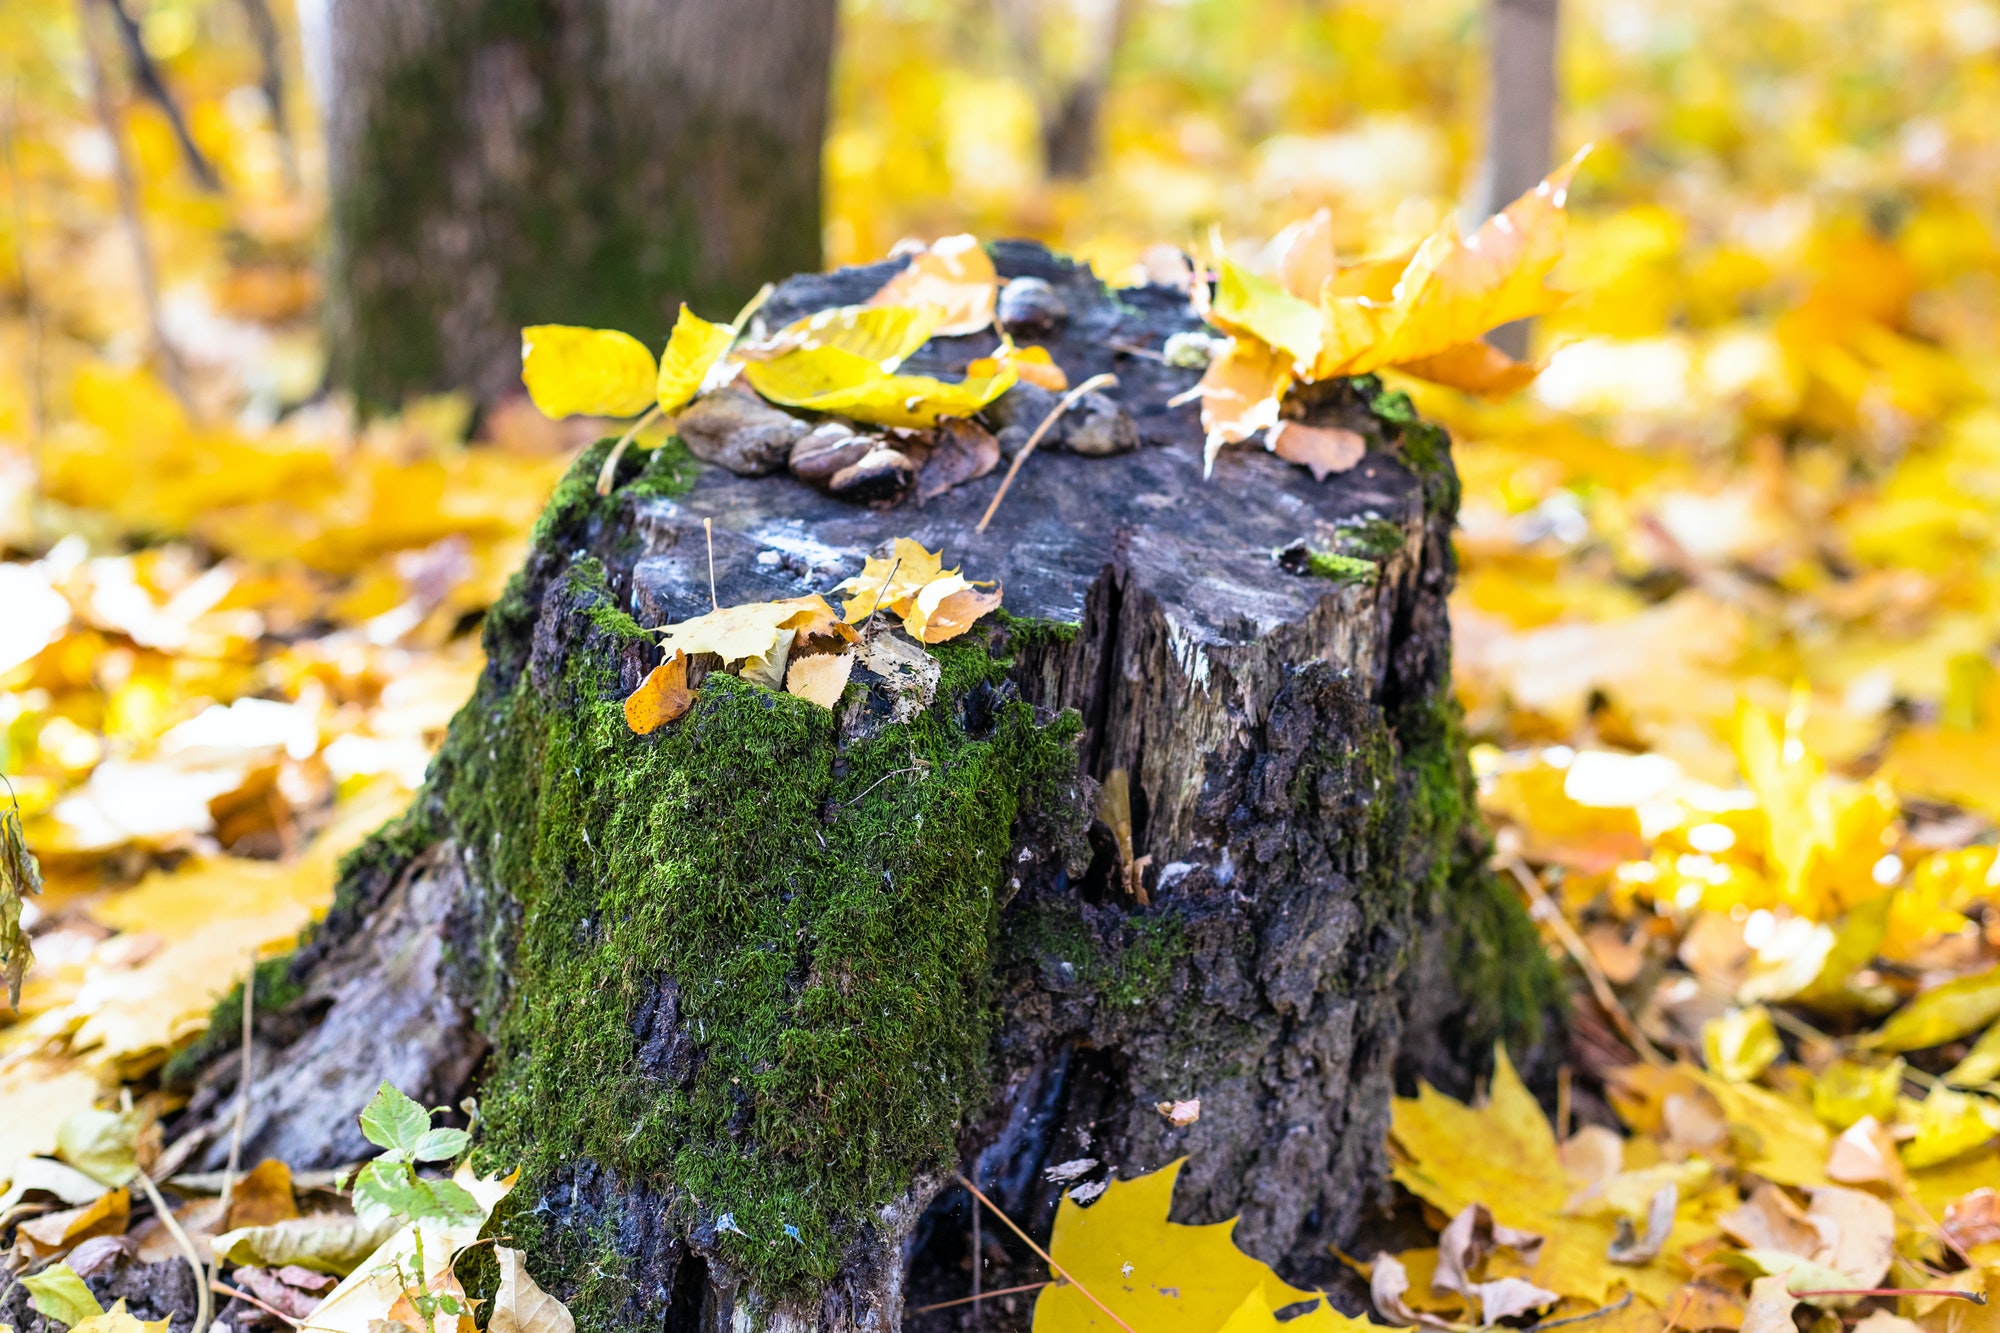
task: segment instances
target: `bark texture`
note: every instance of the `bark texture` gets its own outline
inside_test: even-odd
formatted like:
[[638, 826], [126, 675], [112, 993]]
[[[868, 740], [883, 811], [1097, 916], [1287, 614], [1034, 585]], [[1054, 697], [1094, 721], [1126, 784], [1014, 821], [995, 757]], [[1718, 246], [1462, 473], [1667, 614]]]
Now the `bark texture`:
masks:
[[[893, 510], [847, 506], [782, 477], [739, 479], [669, 449], [627, 462], [609, 499], [591, 492], [605, 445], [587, 453], [550, 506], [526, 565], [487, 625], [488, 668], [415, 809], [348, 866], [334, 912], [282, 979], [288, 1001], [263, 1019], [245, 1151], [318, 1166], [361, 1153], [352, 1117], [382, 1073], [433, 1105], [479, 1089], [494, 1158], [528, 1165], [496, 1226], [522, 1238], [586, 1330], [887, 1329], [912, 1305], [966, 1294], [968, 1219], [954, 1166], [1044, 1237], [1064, 1187], [1187, 1160], [1175, 1208], [1188, 1221], [1242, 1215], [1238, 1242], [1299, 1281], [1334, 1281], [1331, 1256], [1387, 1198], [1382, 1145], [1392, 1087], [1424, 1077], [1464, 1093], [1500, 1038], [1533, 1063], [1557, 993], [1527, 920], [1488, 874], [1448, 683], [1450, 541], [1458, 489], [1444, 436], [1369, 378], [1321, 387], [1295, 410], [1368, 439], [1363, 463], [1323, 482], [1256, 449], [1227, 452], [1205, 482], [1194, 410], [1166, 405], [1196, 374], [1122, 352], [1196, 325], [1182, 293], [1156, 287], [1115, 292], [1035, 246], [995, 246], [1000, 271], [1053, 282], [1070, 317], [1048, 344], [1073, 381], [1111, 369], [1145, 444], [1111, 459], [1047, 451], [1029, 459], [988, 533], [973, 532], [999, 475]], [[834, 713], [712, 676], [696, 709], [658, 740], [624, 733], [615, 708], [655, 660], [642, 630], [709, 609], [705, 518], [714, 519], [714, 569], [723, 605], [827, 589], [893, 536], [911, 536], [1005, 589], [1006, 617], [937, 653], [871, 659]], [[1100, 782], [1126, 771], [1148, 903], [1122, 889], [1108, 830], [1091, 822]], [[769, 322], [871, 294], [894, 264], [791, 280], [768, 303]], [[909, 368], [951, 374], [992, 347], [987, 335], [933, 342]], [[226, 1056], [202, 1074], [189, 1116], [222, 1122], [235, 1076]], [[1201, 1118], [1177, 1127], [1155, 1105], [1197, 1096]], [[692, 953], [673, 942], [696, 917], [711, 918]], [[1088, 1158], [1086, 1173], [1057, 1184], [1048, 1168]]]
[[724, 319], [766, 279], [819, 265], [820, 167], [836, 0], [328, 0], [327, 119], [332, 235], [328, 312], [334, 380], [370, 403], [394, 406], [411, 393], [466, 387], [486, 401], [518, 386], [520, 327], [552, 321], [621, 328], [657, 346], [683, 300]]

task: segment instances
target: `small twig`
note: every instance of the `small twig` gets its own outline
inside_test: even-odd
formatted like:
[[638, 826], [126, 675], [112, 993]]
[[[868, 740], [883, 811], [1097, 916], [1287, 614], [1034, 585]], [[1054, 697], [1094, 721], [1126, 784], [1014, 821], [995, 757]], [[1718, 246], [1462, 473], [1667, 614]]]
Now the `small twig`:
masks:
[[190, 1238], [162, 1197], [148, 1173], [142, 1169], [137, 1169], [135, 1176], [165, 1228], [181, 1250], [187, 1263], [195, 1275], [198, 1301], [195, 1329], [204, 1331], [208, 1329], [212, 1312], [212, 1299], [207, 1288], [213, 1279], [205, 1272], [198, 1253]]
[[915, 1315], [972, 1303], [1001, 1296], [1034, 1291], [1055, 1284], [1051, 1279], [1039, 1282], [1000, 1289], [980, 1295], [969, 1296], [913, 1308], [905, 1313]]
[[719, 611], [719, 599], [716, 592], [715, 565], [713, 546], [713, 521], [711, 517], [705, 517], [703, 521], [707, 543], [709, 581], [711, 586], [711, 596], [712, 610]]
[[890, 778], [897, 775], [921, 771], [921, 766], [914, 765], [908, 767], [892, 770], [884, 774], [857, 796], [845, 803], [845, 807], [850, 808]]
[[609, 496], [615, 483], [615, 475], [624, 453], [642, 428], [661, 415], [661, 407], [656, 403], [638, 417], [617, 441], [601, 468], [596, 483], [596, 494], [601, 497]]
[[1107, 347], [1118, 353], [1150, 360], [1163, 364], [1168, 363], [1165, 355], [1161, 351], [1119, 340], [1111, 340], [1106, 343]]
[[878, 610], [900, 564], [901, 557], [897, 556], [891, 563], [888, 571], [867, 614], [860, 623], [860, 628], [864, 630]]
[[1893, 1296], [1925, 1296], [1964, 1299], [1984, 1307], [1988, 1301], [1986, 1293], [1949, 1289], [1877, 1287], [1873, 1288], [1814, 1289], [1802, 1291], [1787, 1291], [1790, 1295], [1802, 1299], [1824, 1296], [1884, 1297]]
[[982, 1214], [980, 1208], [976, 1205], [970, 1209], [972, 1263], [970, 1300], [974, 1307], [973, 1311], [975, 1323], [979, 1320], [980, 1313], [979, 1305], [981, 1297], [983, 1260], [982, 1237], [980, 1221]]
[[1542, 1321], [1526, 1326], [1521, 1333], [1541, 1333], [1541, 1331], [1580, 1323], [1596, 1319], [1623, 1309], [1633, 1301], [1632, 1293], [1628, 1291], [1618, 1302], [1581, 1314], [1558, 1319]]
[[1594, 996], [1624, 1038], [1647, 1063], [1661, 1066], [1669, 1063], [1639, 1029], [1618, 999], [1608, 979], [1533, 871], [1516, 855], [1502, 857], [1503, 863], [1531, 900], [1534, 915], [1547, 922], [1559, 941], [1584, 973]]
[[1056, 1273], [1058, 1277], [1067, 1282], [1127, 1333], [1135, 1333], [1134, 1329], [1072, 1276], [1003, 1212], [996, 1207], [963, 1173], [954, 1173], [959, 1184], [988, 1209]]
[[132, 251], [150, 342], [168, 387], [189, 417], [196, 415], [194, 402], [179, 357], [165, 338], [154, 259], [141, 214], [138, 187], [129, 150], [111, 96], [109, 82], [94, 34], [91, 0], [78, 0], [79, 34], [85, 57], [94, 111], [111, 144], [117, 200]]
[[185, 117], [166, 84], [159, 68], [144, 45], [140, 25], [126, 8], [123, 0], [105, 0], [116, 21], [132, 83], [157, 105], [166, 119], [192, 175], [204, 190], [215, 192], [222, 188], [219, 176], [192, 136]]
[[1045, 417], [1015, 456], [1001, 484], [976, 528], [976, 532], [984, 532], [1023, 464], [1052, 426], [1085, 395], [1097, 389], [1117, 384], [1116, 375], [1106, 373], [1094, 376], [1071, 389]]
[[280, 1311], [251, 1294], [218, 1280], [212, 1280], [209, 1284], [213, 1291], [244, 1301], [280, 1319], [295, 1329], [301, 1329], [305, 1327], [303, 1322]]

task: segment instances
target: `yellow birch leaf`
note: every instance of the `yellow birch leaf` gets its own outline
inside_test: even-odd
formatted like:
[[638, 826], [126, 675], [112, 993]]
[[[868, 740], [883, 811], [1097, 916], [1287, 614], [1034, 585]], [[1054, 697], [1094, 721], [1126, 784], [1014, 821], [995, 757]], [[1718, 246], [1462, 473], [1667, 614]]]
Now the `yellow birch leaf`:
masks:
[[1012, 361], [1001, 362], [994, 373], [949, 383], [931, 377], [890, 374], [869, 358], [836, 346], [820, 346], [791, 351], [769, 361], [752, 361], [745, 365], [745, 379], [765, 398], [780, 405], [839, 415], [870, 424], [918, 429], [934, 426], [943, 417], [970, 417], [1017, 382]]
[[793, 658], [786, 673], [786, 692], [830, 709], [838, 702], [851, 676], [855, 660], [854, 654], [842, 652]]
[[[918, 593], [904, 619], [904, 629], [921, 642], [932, 644], [948, 641], [967, 632], [978, 619], [1000, 605], [1002, 593], [997, 585], [974, 585], [957, 572], [931, 581]], [[992, 586], [991, 592], [982, 590], [984, 586]]]
[[[1255, 1300], [1267, 1314], [1292, 1303], [1319, 1300], [1317, 1293], [1289, 1286], [1268, 1266], [1237, 1249], [1232, 1239], [1236, 1221], [1192, 1227], [1166, 1220], [1182, 1160], [1157, 1171], [1128, 1181], [1114, 1179], [1087, 1210], [1066, 1196], [1061, 1200], [1049, 1245], [1050, 1256], [1075, 1282], [1046, 1286], [1036, 1299], [1033, 1333], [1116, 1333], [1117, 1326], [1077, 1288], [1086, 1289], [1132, 1328], [1151, 1333], [1238, 1333], [1270, 1327], [1264, 1315], [1239, 1315], [1248, 1300]], [[1368, 1321], [1341, 1318], [1337, 1328], [1365, 1327]]]
[[978, 332], [993, 322], [1000, 280], [989, 255], [970, 234], [942, 238], [912, 257], [909, 265], [893, 277], [867, 302], [868, 306], [930, 307], [940, 312], [936, 336], [960, 336]]
[[1219, 263], [1215, 293], [1208, 312], [1209, 323], [1234, 337], [1249, 336], [1289, 355], [1297, 366], [1309, 370], [1316, 360], [1321, 338], [1321, 313], [1317, 305], [1292, 294], [1277, 281], [1252, 272], [1226, 258]]
[[1894, 1015], [1869, 1040], [1870, 1046], [1894, 1052], [1924, 1049], [1962, 1038], [2000, 1017], [2000, 966], [1971, 976], [1964, 977], [1919, 994]]
[[685, 651], [677, 650], [666, 661], [655, 667], [634, 691], [624, 700], [624, 714], [629, 727], [635, 734], [646, 735], [682, 716], [693, 703], [696, 693], [687, 686], [687, 659]]
[[1289, 357], [1254, 337], [1233, 337], [1225, 350], [1212, 359], [1198, 386], [1201, 399], [1201, 421], [1206, 432], [1205, 463], [1212, 470], [1213, 460], [1224, 446], [1241, 441], [1278, 423], [1279, 404], [1292, 379]]
[[830, 308], [799, 318], [762, 342], [739, 350], [739, 357], [749, 363], [772, 362], [802, 351], [829, 350], [844, 352], [874, 364], [883, 374], [890, 374], [936, 332], [946, 312], [931, 306], [868, 305]]
[[21, 1277], [20, 1284], [29, 1294], [31, 1307], [47, 1317], [72, 1328], [86, 1320], [104, 1313], [102, 1306], [77, 1273], [66, 1264], [57, 1262], [40, 1272]]
[[631, 416], [645, 411], [656, 400], [658, 374], [652, 354], [638, 340], [623, 332], [562, 325], [537, 325], [522, 329], [523, 381], [535, 406], [551, 419], [574, 415]]
[[1935, 1085], [1922, 1103], [1917, 1117], [1916, 1136], [1902, 1149], [1903, 1162], [1913, 1170], [1934, 1166], [1984, 1146], [2000, 1131], [2000, 1103], [1950, 1088], [1942, 1082]]
[[708, 322], [693, 314], [686, 305], [682, 304], [667, 346], [660, 359], [655, 388], [657, 406], [664, 412], [672, 413], [688, 403], [699, 393], [710, 370], [728, 349], [737, 334], [733, 326]]

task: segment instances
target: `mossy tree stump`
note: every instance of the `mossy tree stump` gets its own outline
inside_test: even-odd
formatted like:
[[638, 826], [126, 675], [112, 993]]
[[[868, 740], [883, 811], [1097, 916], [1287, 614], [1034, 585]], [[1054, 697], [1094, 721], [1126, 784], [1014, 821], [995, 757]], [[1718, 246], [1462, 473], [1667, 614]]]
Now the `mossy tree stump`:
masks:
[[[999, 475], [887, 512], [838, 503], [783, 477], [743, 480], [668, 449], [628, 458], [608, 499], [593, 492], [605, 445], [583, 457], [550, 503], [524, 567], [485, 627], [489, 664], [412, 811], [348, 862], [332, 915], [272, 981], [286, 1003], [263, 1014], [247, 1151], [310, 1166], [360, 1156], [353, 1115], [383, 1076], [432, 1104], [478, 1094], [484, 1164], [525, 1168], [492, 1227], [513, 1236], [587, 1329], [893, 1328], [906, 1304], [964, 1295], [969, 1283], [962, 1169], [1014, 1217], [1046, 1233], [1062, 1188], [1186, 1158], [1176, 1216], [1210, 1221], [1241, 1212], [1240, 1243], [1298, 1280], [1330, 1280], [1331, 1255], [1384, 1197], [1383, 1140], [1392, 1085], [1422, 1077], [1464, 1090], [1498, 1038], [1534, 1046], [1554, 1000], [1550, 975], [1526, 919], [1487, 873], [1447, 677], [1455, 483], [1445, 437], [1369, 379], [1322, 386], [1301, 411], [1369, 439], [1363, 463], [1324, 482], [1257, 449], [1227, 452], [1205, 482], [1194, 409], [1165, 406], [1196, 374], [1121, 351], [1196, 325], [1181, 294], [1157, 287], [1116, 293], [1036, 247], [1001, 245], [1000, 269], [1053, 280], [1072, 316], [1050, 347], [1073, 381], [1109, 368], [1146, 444], [1102, 460], [1049, 451], [1030, 458], [988, 533], [973, 531]], [[704, 516], [715, 519], [715, 574], [723, 604], [828, 589], [892, 536], [913, 536], [976, 578], [1003, 580], [1006, 612], [888, 679], [861, 671], [836, 711], [711, 674], [687, 717], [646, 738], [625, 728], [619, 702], [657, 659], [649, 629], [709, 609]], [[1099, 782], [1126, 770], [1148, 904], [1125, 892], [1095, 806]], [[770, 321], [867, 296], [894, 265], [791, 280], [770, 302]], [[224, 1119], [235, 1062], [216, 1056], [190, 1112]], [[991, 338], [933, 342], [911, 368], [955, 373]], [[1199, 1097], [1199, 1120], [1176, 1126], [1155, 1104]], [[1061, 1184], [1047, 1170], [1082, 1158], [1098, 1165]]]

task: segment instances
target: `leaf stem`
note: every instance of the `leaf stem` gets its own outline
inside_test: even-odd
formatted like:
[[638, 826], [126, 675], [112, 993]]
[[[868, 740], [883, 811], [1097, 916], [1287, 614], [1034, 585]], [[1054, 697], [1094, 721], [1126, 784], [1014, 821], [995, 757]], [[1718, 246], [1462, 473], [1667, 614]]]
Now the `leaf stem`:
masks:
[[1928, 1296], [1964, 1299], [1982, 1306], [1988, 1303], [1986, 1293], [1951, 1289], [1876, 1287], [1871, 1288], [1815, 1289], [1788, 1292], [1792, 1296], [1802, 1299], [1823, 1296], [1883, 1297], [1892, 1296]]
[[906, 1313], [912, 1315], [920, 1314], [995, 1298], [1001, 1296], [1038, 1290], [1056, 1283], [1052, 1279], [1038, 1282], [1000, 1289], [973, 1296], [963, 1297], [909, 1309]]
[[616, 472], [625, 451], [642, 428], [661, 415], [661, 407], [656, 403], [638, 417], [617, 441], [601, 468], [596, 483], [596, 494], [601, 497], [609, 496], [614, 486]]

